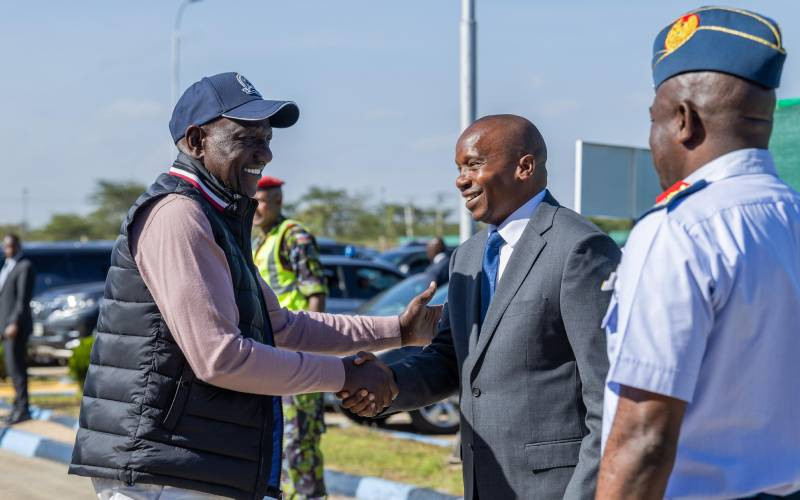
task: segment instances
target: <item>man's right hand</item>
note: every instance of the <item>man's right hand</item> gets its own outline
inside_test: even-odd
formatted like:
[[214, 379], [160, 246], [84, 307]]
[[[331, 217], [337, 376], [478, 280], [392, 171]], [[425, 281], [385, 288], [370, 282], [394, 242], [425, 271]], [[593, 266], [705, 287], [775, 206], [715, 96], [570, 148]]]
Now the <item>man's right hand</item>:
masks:
[[395, 382], [393, 373], [387, 365], [368, 352], [360, 352], [356, 355], [342, 359], [345, 371], [345, 383], [341, 391], [336, 394], [339, 398], [344, 399], [341, 406], [360, 416], [367, 417], [373, 417], [390, 405], [399, 392]]
[[7, 326], [4, 331], [4, 337], [10, 340], [16, 338], [18, 333], [18, 328], [17, 323], [13, 322]]

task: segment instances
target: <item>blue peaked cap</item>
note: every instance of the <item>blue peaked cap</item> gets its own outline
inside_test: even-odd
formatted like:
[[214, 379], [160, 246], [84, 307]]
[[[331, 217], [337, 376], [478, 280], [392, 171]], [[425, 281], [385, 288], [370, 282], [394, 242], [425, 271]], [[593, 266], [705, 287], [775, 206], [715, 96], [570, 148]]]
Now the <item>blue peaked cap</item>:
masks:
[[176, 104], [169, 125], [173, 140], [177, 143], [184, 135], [190, 125], [202, 125], [220, 117], [249, 121], [257, 121], [268, 119], [271, 126], [277, 128], [291, 127], [299, 119], [299, 108], [293, 101], [284, 101], [265, 100], [250, 82], [242, 74], [231, 72], [205, 77], [193, 84], [185, 91]]
[[710, 71], [726, 73], [745, 79], [771, 89], [778, 88], [786, 53], [782, 41], [782, 34], [776, 22], [769, 18], [744, 9], [721, 7], [702, 7], [685, 14], [661, 30], [654, 40], [652, 65], [654, 84], [657, 89], [665, 80], [682, 73], [697, 71]]

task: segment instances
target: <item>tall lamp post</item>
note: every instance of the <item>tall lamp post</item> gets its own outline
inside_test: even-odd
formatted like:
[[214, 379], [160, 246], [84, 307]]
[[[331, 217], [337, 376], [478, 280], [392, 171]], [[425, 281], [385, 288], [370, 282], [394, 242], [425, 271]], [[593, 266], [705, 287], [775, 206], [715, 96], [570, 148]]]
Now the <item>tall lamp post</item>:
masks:
[[[462, 11], [460, 27], [460, 125], [463, 132], [476, 118], [476, 35], [475, 0], [462, 0]], [[465, 241], [474, 233], [474, 225], [470, 213], [460, 201], [459, 214], [460, 212], [459, 231], [460, 241]]]
[[176, 104], [180, 88], [179, 75], [179, 63], [180, 41], [180, 26], [184, 10], [189, 4], [198, 2], [202, 0], [182, 0], [182, 1], [178, 8], [176, 15], [174, 28], [172, 34], [172, 69], [171, 102], [172, 108]]

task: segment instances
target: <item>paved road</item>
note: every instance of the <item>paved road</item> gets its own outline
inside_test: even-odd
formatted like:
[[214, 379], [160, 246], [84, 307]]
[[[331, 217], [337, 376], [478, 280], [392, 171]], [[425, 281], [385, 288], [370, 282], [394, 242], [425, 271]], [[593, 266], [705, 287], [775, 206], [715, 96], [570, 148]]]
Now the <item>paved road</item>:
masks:
[[0, 490], [3, 499], [14, 500], [50, 500], [56, 498], [64, 500], [90, 500], [95, 497], [90, 479], [66, 475], [66, 465], [51, 461], [34, 458], [28, 458], [4, 451], [0, 451]]
[[[66, 465], [51, 461], [35, 458], [28, 458], [4, 451], [0, 451], [0, 497], [4, 500], [51, 500], [55, 498], [62, 500], [91, 500], [96, 498], [91, 482], [88, 478], [66, 475]], [[346, 500], [351, 497], [330, 496], [328, 500]]]

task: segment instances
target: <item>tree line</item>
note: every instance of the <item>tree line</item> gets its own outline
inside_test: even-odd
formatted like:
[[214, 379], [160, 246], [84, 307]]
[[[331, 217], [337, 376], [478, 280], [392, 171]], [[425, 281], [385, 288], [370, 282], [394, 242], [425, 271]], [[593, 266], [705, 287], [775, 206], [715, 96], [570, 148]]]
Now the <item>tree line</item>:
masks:
[[[449, 204], [441, 203], [431, 206], [419, 206], [411, 204], [376, 202], [366, 193], [312, 186], [295, 201], [284, 204], [284, 214], [302, 222], [317, 236], [328, 237], [344, 242], [368, 245], [383, 249], [396, 245], [401, 237], [421, 238], [459, 234], [454, 207]], [[42, 226], [25, 231], [17, 224], [0, 224], [0, 235], [12, 232], [21, 234], [26, 241], [114, 240], [129, 208], [146, 188], [143, 184], [131, 181], [98, 180], [88, 199], [91, 210], [86, 216], [74, 212], [53, 214], [48, 222]], [[632, 221], [598, 218], [590, 218], [605, 231], [630, 229]]]
[[[285, 214], [302, 222], [316, 235], [332, 238], [341, 241], [384, 247], [394, 245], [400, 237], [427, 237], [436, 235], [457, 234], [459, 225], [452, 220], [454, 211], [451, 207], [437, 206], [421, 206], [374, 202], [368, 194], [312, 186], [295, 201], [284, 204]], [[98, 180], [87, 201], [92, 210], [87, 215], [71, 212], [53, 214], [47, 224], [25, 231], [17, 224], [0, 224], [0, 233], [14, 232], [23, 234], [25, 241], [114, 240], [129, 208], [146, 189], [144, 185], [131, 181]]]

